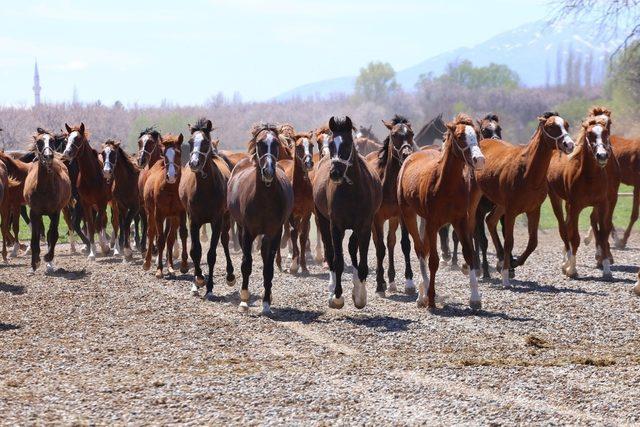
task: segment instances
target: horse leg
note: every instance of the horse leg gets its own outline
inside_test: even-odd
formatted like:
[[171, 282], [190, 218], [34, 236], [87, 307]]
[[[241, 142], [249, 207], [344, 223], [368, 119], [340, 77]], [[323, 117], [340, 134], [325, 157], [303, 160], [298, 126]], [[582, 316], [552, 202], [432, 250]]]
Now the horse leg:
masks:
[[2, 235], [3, 240], [2, 249], [2, 256], [4, 263], [8, 262], [7, 255], [7, 250], [6, 246], [9, 241], [9, 227], [8, 220], [9, 214], [4, 209], [0, 214], [0, 228]]
[[[214, 269], [216, 261], [216, 252], [221, 233], [222, 225], [222, 221], [220, 218], [219, 220], [211, 223], [211, 232], [210, 245], [207, 253], [208, 273], [205, 298], [209, 300], [213, 300], [213, 277]], [[192, 240], [192, 246], [193, 244], [193, 238]]]
[[168, 232], [166, 235], [166, 246], [167, 262], [168, 272], [171, 276], [175, 273], [174, 266], [174, 254], [172, 249], [176, 245], [178, 234], [179, 222], [179, 218], [172, 216], [167, 219], [167, 224]]
[[[358, 248], [360, 256], [360, 260], [357, 266], [357, 272], [354, 272], [353, 277], [353, 287], [352, 296], [355, 308], [361, 309], [365, 307], [367, 302], [367, 297], [366, 280], [369, 272], [367, 255], [371, 238], [371, 229], [369, 226], [365, 226], [358, 231]], [[377, 289], [376, 293], [380, 296], [384, 297], [384, 289], [381, 291]]]
[[[143, 270], [149, 270], [151, 265], [151, 260], [153, 253], [153, 242], [157, 234], [155, 212], [153, 208], [150, 211], [149, 216], [145, 215], [147, 226], [143, 230], [143, 237], [146, 237], [146, 245], [145, 243], [146, 251], [145, 260], [143, 264]], [[146, 229], [146, 233], [144, 230]]]
[[[416, 255], [421, 263], [420, 265], [423, 281], [427, 275], [425, 274], [426, 270], [423, 265], [425, 254], [426, 239], [423, 239], [417, 225], [417, 215], [412, 212], [403, 211], [402, 214], [401, 224], [406, 228], [407, 232], [412, 238], [414, 245], [414, 251]], [[407, 280], [405, 284], [405, 293], [410, 295], [415, 293], [415, 286], [412, 280]], [[425, 234], [426, 236], [426, 221], [425, 223]]]
[[255, 239], [246, 229], [243, 229], [240, 236], [241, 242], [241, 248], [243, 252], [242, 265], [241, 263], [242, 279], [242, 285], [240, 293], [240, 303], [239, 308], [241, 312], [248, 312], [250, 295], [248, 287], [249, 283], [249, 279], [252, 269], [252, 259], [253, 243]]
[[310, 214], [307, 214], [302, 220], [300, 224], [299, 242], [300, 248], [300, 264], [301, 270], [303, 274], [307, 274], [308, 270], [306, 262], [306, 256], [308, 248], [309, 239], [310, 221]]
[[188, 235], [187, 226], [187, 218], [186, 211], [180, 214], [178, 225], [179, 234], [181, 242], [181, 261], [180, 270], [181, 274], [185, 274], [189, 271], [188, 264], [188, 249], [187, 251], [188, 244], [187, 239]]
[[475, 236], [476, 242], [479, 250], [482, 254], [482, 261], [483, 279], [486, 280], [491, 279], [487, 257], [488, 241], [485, 230], [484, 221], [487, 212], [479, 208], [476, 213]]
[[[13, 235], [15, 236], [14, 247], [20, 248], [19, 237], [20, 218], [20, 214], [19, 207], [16, 206], [14, 214], [12, 216], [12, 223]], [[44, 238], [43, 233], [41, 230], [41, 238]]]
[[389, 288], [396, 288], [395, 283], [395, 279], [396, 275], [394, 255], [397, 238], [396, 236], [399, 223], [399, 217], [394, 217], [389, 219], [389, 226], [387, 236], [387, 243], [388, 255], [389, 267], [387, 272], [389, 283]]
[[147, 214], [143, 207], [140, 211], [141, 234], [140, 241], [140, 249], [141, 253], [146, 252], [147, 246], [148, 218]]
[[201, 263], [202, 247], [200, 239], [200, 224], [195, 222], [192, 218], [190, 225], [191, 244], [190, 253], [194, 269], [194, 283], [191, 289], [193, 295], [197, 296], [199, 292], [199, 288], [205, 285], [205, 280], [202, 274], [200, 263]]
[[538, 229], [540, 217], [541, 209], [539, 205], [537, 208], [532, 211], [526, 213], [527, 217], [528, 229], [528, 242], [524, 252], [519, 256], [512, 267], [514, 268], [523, 265], [531, 254], [536, 248], [538, 243]]
[[[450, 261], [452, 256], [451, 251], [449, 244], [449, 225], [447, 224], [439, 229], [438, 234], [439, 234], [441, 251], [442, 251], [442, 259], [446, 262]], [[421, 229], [423, 227], [421, 223]]]
[[376, 252], [376, 293], [380, 296], [384, 297], [386, 286], [387, 288], [384, 278], [384, 267], [383, 263], [385, 255], [385, 249], [383, 231], [384, 220], [375, 215], [372, 225], [373, 231], [372, 235]]
[[314, 214], [317, 232], [316, 235], [315, 255], [314, 258], [315, 262], [320, 264], [325, 260], [329, 261], [325, 257], [326, 249], [323, 250], [322, 246], [324, 241], [322, 234], [320, 230], [320, 226], [318, 224], [318, 214]]
[[504, 218], [504, 253], [502, 269], [502, 278], [503, 286], [508, 287], [510, 286], [510, 280], [511, 259], [514, 242], [514, 237], [515, 215], [509, 213], [505, 213]]
[[[620, 238], [618, 236], [615, 228], [613, 222], [613, 216], [615, 208], [617, 204], [618, 196], [617, 189], [609, 192], [608, 200], [605, 206], [606, 208], [604, 222], [605, 229], [609, 230], [609, 234], [607, 236], [607, 241], [610, 234], [613, 238], [614, 244], [616, 248], [622, 243]], [[607, 256], [611, 265], [614, 263], [613, 256], [609, 249]]]
[[111, 237], [109, 245], [114, 249], [113, 256], [119, 256], [121, 251], [121, 247], [119, 243], [120, 227], [120, 223], [122, 222], [124, 213], [120, 211], [122, 210], [115, 201], [112, 202], [111, 215], [111, 223], [113, 231]]
[[[72, 212], [72, 218], [73, 228], [75, 232], [81, 240], [85, 247], [85, 253], [89, 253], [90, 249], [91, 243], [82, 228], [82, 224], [81, 223], [84, 217], [84, 211], [81, 203], [78, 200], [73, 207]], [[86, 218], [85, 223], [86, 225]]]
[[601, 253], [600, 257], [603, 273], [603, 279], [610, 280], [613, 278], [610, 267], [611, 263], [610, 258], [611, 255], [610, 250], [609, 237], [611, 230], [609, 223], [609, 217], [608, 213], [609, 209], [608, 202], [605, 202], [593, 208], [598, 212], [598, 234], [595, 235], [599, 241], [598, 244]]
[[475, 311], [480, 310], [482, 305], [481, 300], [481, 295], [478, 290], [477, 269], [478, 265], [475, 260], [474, 249], [469, 227], [465, 219], [454, 225], [455, 232], [459, 236], [462, 249], [462, 253], [466, 263], [469, 267], [469, 277], [470, 295], [469, 304], [472, 310]]
[[[292, 213], [290, 220], [291, 222], [291, 227], [289, 235], [292, 251], [292, 258], [289, 270], [290, 274], [297, 274], [300, 266], [301, 253], [304, 258], [304, 247], [299, 248], [298, 243], [299, 232], [301, 223], [301, 219], [295, 218]], [[287, 236], [283, 236], [283, 240]], [[282, 243], [279, 247], [282, 248]]]
[[[345, 232], [335, 224], [331, 223], [330, 227], [331, 243], [333, 247], [333, 266], [335, 274], [335, 289], [329, 301], [329, 307], [339, 309], [344, 306], [344, 300], [341, 278], [344, 268], [344, 256], [342, 244]], [[350, 238], [349, 246], [351, 246], [351, 240]], [[357, 242], [357, 236], [354, 240]], [[351, 237], [353, 239], [353, 233]]]
[[226, 282], [228, 286], [234, 286], [236, 281], [234, 273], [234, 269], [230, 254], [229, 245], [230, 237], [229, 235], [231, 223], [230, 215], [226, 213], [223, 218], [222, 228], [221, 235], [221, 240], [226, 261]]
[[[426, 306], [431, 310], [435, 308], [435, 275], [439, 265], [439, 256], [437, 250], [437, 237], [438, 231], [433, 228], [428, 226], [425, 230], [424, 237], [424, 241], [422, 247], [423, 256], [419, 259], [419, 263], [422, 279], [418, 289], [417, 305], [421, 308]], [[429, 273], [427, 276], [427, 262], [429, 267]], [[429, 257], [428, 262], [427, 257]]]
[[[106, 228], [107, 222], [107, 210], [106, 205], [103, 209], [98, 208], [96, 226], [96, 231], [98, 232], [99, 240], [99, 246], [100, 244], [102, 254], [105, 256], [109, 254], [111, 250], [110, 243], [107, 236], [107, 232]], [[112, 234], [116, 234], [118, 229], [115, 229]], [[113, 207], [112, 209], [112, 218], [113, 216]]]
[[269, 315], [272, 313], [270, 307], [272, 303], [272, 282], [274, 274], [274, 260], [277, 249], [282, 247], [281, 245], [282, 235], [280, 231], [278, 231], [275, 236], [271, 238], [265, 235], [263, 241], [261, 249], [261, 253], [263, 261], [263, 285], [264, 289], [263, 300], [263, 309], [262, 311], [263, 315]]
[[623, 249], [626, 245], [634, 224], [637, 220], [639, 216], [640, 204], [640, 185], [636, 185], [633, 190], [633, 194], [632, 209], [630, 220], [628, 225], [626, 229], [620, 242], [616, 242], [616, 248]]
[[330, 224], [329, 221], [320, 214], [316, 212], [315, 216], [316, 218], [316, 224], [319, 232], [319, 236], [322, 240], [324, 249], [324, 259], [326, 259], [329, 267], [329, 271], [330, 279], [328, 287], [329, 294], [331, 295], [335, 292], [336, 278], [334, 259], [334, 249], [332, 244]]
[[352, 268], [352, 274], [356, 273], [358, 263], [357, 259], [358, 245], [358, 237], [357, 232], [353, 231], [349, 239], [348, 244], [348, 250], [351, 262]]
[[[124, 259], [128, 261], [132, 259], [131, 238], [130, 240], [131, 230], [131, 225], [133, 220], [137, 217], [137, 213], [135, 209], [128, 209], [126, 217], [125, 217], [123, 230], [124, 234], [124, 245], [123, 249]], [[137, 233], [137, 230], [134, 230], [134, 233]]]
[[69, 206], [65, 206], [62, 211], [63, 218], [67, 226], [68, 232], [67, 230], [69, 245], [70, 243], [70, 253], [75, 254], [77, 251], [75, 245], [75, 236], [73, 228], [72, 216], [70, 211]]
[[400, 224], [401, 232], [401, 248], [403, 253], [405, 264], [405, 289], [411, 288], [415, 289], [415, 285], [413, 279], [413, 273], [410, 261], [411, 245], [409, 234], [405, 225], [402, 223]]
[[[582, 208], [580, 208], [575, 205], [567, 203], [567, 218], [566, 220], [567, 236], [569, 244], [569, 249], [567, 255], [567, 260], [566, 267], [563, 268], [565, 275], [571, 278], [575, 278], [578, 276], [576, 266], [576, 257], [580, 242], [579, 229], [578, 231], [579, 219], [579, 215]], [[599, 244], [598, 234], [596, 232], [596, 243]]]
[[451, 234], [453, 243], [453, 252], [452, 250], [450, 269], [455, 271], [459, 269], [458, 262], [458, 251], [459, 237], [455, 230], [456, 229], [454, 229]]
[[93, 210], [91, 206], [85, 203], [82, 207], [83, 210], [88, 231], [89, 251], [88, 260], [94, 261], [96, 257], [96, 250], [94, 238], [95, 234], [95, 218], [93, 214]]
[[[486, 218], [485, 222], [486, 222], [496, 253], [498, 260], [496, 267], [497, 270], [500, 271], [502, 267], [502, 261], [504, 258], [504, 249], [499, 237], [497, 230], [497, 225], [504, 213], [504, 208], [496, 205], [489, 214]], [[503, 237], [505, 232], [503, 227]]]
[[31, 212], [31, 261], [32, 271], [35, 272], [40, 264], [40, 238], [42, 226], [42, 222], [40, 213], [33, 212], [33, 209]]
[[[55, 251], [55, 246], [59, 237], [59, 233], [58, 231], [60, 216], [60, 212], [56, 212], [55, 214], [49, 216], [50, 222], [49, 229], [47, 235], [47, 240], [49, 248], [47, 253], [44, 257], [44, 261], [47, 263], [46, 268], [46, 273], [51, 273], [55, 272], [55, 267], [53, 262]], [[44, 230], [42, 227], [41, 229], [43, 232]]]
[[[163, 253], [165, 246], [166, 238], [168, 233], [165, 232], [164, 225], [165, 219], [163, 216], [156, 213], [156, 218], [155, 218], [157, 233], [157, 259], [156, 264], [157, 268], [156, 273], [156, 278], [161, 279], [163, 276]], [[169, 251], [172, 249], [168, 246], [167, 250]]]

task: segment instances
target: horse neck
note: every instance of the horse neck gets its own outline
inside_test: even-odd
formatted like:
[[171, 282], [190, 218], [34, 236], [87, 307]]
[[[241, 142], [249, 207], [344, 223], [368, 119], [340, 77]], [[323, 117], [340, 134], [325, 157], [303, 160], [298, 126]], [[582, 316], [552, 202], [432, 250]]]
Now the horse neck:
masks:
[[81, 146], [77, 155], [77, 162], [79, 169], [80, 173], [87, 177], [91, 176], [102, 175], [98, 174], [99, 170], [99, 163], [96, 156], [94, 155], [93, 150], [86, 140]]
[[355, 183], [360, 179], [360, 173], [361, 175], [360, 169], [361, 165], [359, 156], [355, 146], [355, 141], [352, 145], [352, 151], [350, 155], [352, 159], [352, 165], [348, 169], [345, 175], [348, 176], [351, 181]]
[[[580, 143], [581, 145], [582, 143], [581, 152], [575, 157], [578, 162], [578, 168], [581, 172], [586, 174], [592, 176], [597, 174], [604, 169], [599, 166], [587, 142], [585, 137], [582, 137]], [[610, 161], [614, 159], [609, 159]]]
[[547, 172], [553, 152], [553, 148], [543, 140], [543, 134], [540, 127], [539, 127], [529, 143], [524, 149], [523, 153], [526, 160], [526, 165], [524, 173], [524, 178], [536, 188], [547, 180]]
[[309, 180], [308, 176], [304, 169], [302, 162], [298, 157], [294, 149], [293, 170], [293, 177], [292, 184], [294, 187], [298, 187], [308, 182]]
[[395, 193], [397, 188], [397, 180], [401, 165], [393, 155], [393, 144], [390, 140], [387, 155], [387, 160], [384, 169], [382, 180], [383, 189], [383, 193], [391, 192]]
[[3, 160], [7, 168], [8, 174], [19, 180], [24, 180], [29, 170], [29, 165], [22, 162], [17, 161], [10, 156], [0, 152], [0, 160]]
[[436, 189], [439, 190], [443, 189], [449, 182], [453, 182], [462, 175], [465, 164], [464, 160], [453, 153], [455, 141], [451, 140], [447, 145], [445, 150], [443, 152], [442, 157], [439, 163], [440, 173], [438, 177], [438, 181], [436, 185]]
[[41, 190], [44, 188], [48, 188], [53, 186], [53, 180], [54, 176], [53, 169], [54, 165], [51, 165], [51, 169], [44, 166], [37, 158], [32, 167], [37, 168], [37, 178], [36, 187]]
[[151, 168], [155, 163], [161, 159], [160, 149], [159, 145], [158, 147], [159, 142], [156, 142], [156, 148], [150, 153], [148, 164], [149, 168]]

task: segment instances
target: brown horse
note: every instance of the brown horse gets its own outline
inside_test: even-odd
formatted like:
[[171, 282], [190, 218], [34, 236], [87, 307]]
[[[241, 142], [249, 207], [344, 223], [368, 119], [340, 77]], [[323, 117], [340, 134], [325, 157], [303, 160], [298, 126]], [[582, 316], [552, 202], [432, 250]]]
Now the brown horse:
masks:
[[140, 209], [141, 235], [139, 239], [140, 243], [140, 249], [142, 253], [146, 253], [147, 230], [148, 228], [147, 214], [144, 205], [143, 196], [145, 184], [151, 169], [162, 157], [161, 150], [162, 137], [159, 131], [152, 126], [141, 131], [138, 140], [138, 153], [137, 160], [139, 168], [141, 168], [138, 178], [138, 192], [140, 199], [140, 205], [143, 209]]
[[[172, 249], [179, 226], [181, 230], [180, 236], [182, 241], [182, 260], [180, 270], [183, 274], [188, 271], [187, 258], [187, 234], [182, 232], [183, 225], [186, 221], [186, 215], [185, 210], [181, 203], [178, 190], [181, 176], [181, 145], [183, 141], [183, 134], [178, 136], [170, 135], [163, 136], [161, 140], [161, 161], [156, 162], [149, 172], [144, 185], [143, 198], [147, 219], [147, 249], [143, 269], [147, 271], [150, 267], [153, 248], [152, 242], [156, 239], [157, 257], [157, 263], [156, 278], [163, 278], [163, 253], [166, 243], [168, 269], [169, 275], [174, 273]], [[169, 220], [169, 227], [166, 233], [164, 226], [165, 220]]]
[[124, 261], [130, 260], [132, 256], [130, 245], [130, 239], [131, 223], [134, 217], [140, 212], [140, 195], [138, 189], [138, 179], [140, 170], [131, 158], [122, 148], [119, 141], [107, 140], [102, 147], [101, 157], [103, 166], [103, 176], [111, 187], [112, 202], [117, 207], [119, 232], [118, 239], [114, 248], [114, 255], [118, 254], [121, 247], [124, 255]]
[[203, 286], [205, 282], [200, 265], [202, 253], [202, 247], [200, 241], [200, 229], [203, 224], [209, 223], [212, 230], [207, 258], [209, 271], [206, 283], [206, 291], [205, 298], [213, 299], [213, 272], [216, 260], [216, 251], [220, 237], [222, 236], [222, 244], [226, 259], [226, 281], [229, 286], [233, 286], [235, 282], [234, 270], [229, 251], [229, 216], [227, 208], [227, 185], [230, 174], [227, 162], [218, 155], [217, 141], [211, 141], [212, 121], [202, 118], [193, 126], [189, 125], [191, 136], [189, 140], [190, 152], [188, 167], [183, 168], [179, 186], [179, 193], [180, 199], [188, 215], [191, 240], [190, 254], [194, 267], [195, 282], [191, 288], [194, 295], [198, 295], [198, 288]]
[[[475, 211], [480, 195], [473, 183], [472, 174], [483, 169], [485, 158], [478, 144], [479, 132], [471, 118], [463, 114], [459, 114], [453, 121], [447, 124], [447, 130], [441, 152], [434, 150], [422, 150], [413, 154], [406, 159], [399, 173], [397, 197], [403, 221], [412, 237], [417, 255], [419, 259], [422, 281], [419, 287], [418, 306], [427, 306], [431, 309], [435, 309], [435, 277], [439, 264], [439, 258], [437, 248], [437, 232], [444, 224], [451, 224], [460, 239], [465, 260], [470, 267], [469, 276], [471, 293], [470, 305], [473, 310], [481, 309], [481, 296], [478, 289], [471, 237], [475, 215]], [[421, 238], [416, 221], [416, 214], [424, 218], [426, 227], [424, 238]], [[427, 254], [429, 258], [429, 278], [426, 271]]]
[[41, 235], [44, 231], [42, 216], [47, 215], [50, 219], [49, 229], [47, 233], [48, 251], [44, 258], [47, 263], [46, 269], [48, 273], [54, 272], [55, 268], [53, 263], [55, 247], [58, 237], [58, 227], [61, 210], [68, 205], [71, 195], [71, 184], [66, 166], [58, 159], [54, 157], [53, 136], [50, 132], [39, 132], [34, 136], [37, 158], [26, 177], [24, 187], [24, 198], [30, 208], [31, 230], [31, 266], [34, 273], [40, 263], [40, 241]]
[[361, 155], [365, 156], [371, 153], [379, 151], [382, 147], [382, 144], [372, 131], [372, 126], [367, 127], [361, 127], [356, 133], [354, 142], [357, 150]]
[[[292, 185], [294, 196], [293, 210], [289, 219], [290, 231], [290, 238], [293, 253], [289, 273], [297, 274], [299, 267], [304, 273], [308, 272], [305, 253], [309, 234], [311, 215], [314, 205], [311, 179], [309, 175], [313, 170], [314, 166], [313, 157], [313, 145], [311, 141], [312, 135], [308, 133], [300, 133], [295, 135], [294, 150], [294, 160], [280, 160], [279, 164], [284, 170]], [[281, 263], [280, 251], [278, 251], [276, 262], [279, 267]], [[298, 237], [300, 245], [298, 247]]]
[[[514, 267], [522, 265], [537, 246], [537, 236], [540, 213], [540, 207], [547, 195], [546, 178], [550, 160], [555, 150], [560, 150], [568, 154], [573, 150], [574, 144], [567, 131], [569, 124], [555, 112], [546, 112], [543, 116], [538, 118], [539, 125], [527, 146], [517, 146], [498, 139], [484, 139], [479, 144], [488, 159], [484, 170], [476, 172], [476, 180], [482, 192], [496, 207], [486, 220], [502, 269], [503, 286], [509, 286], [509, 271], [512, 267], [513, 235], [516, 217], [522, 213], [527, 213], [529, 240], [524, 253], [517, 258]], [[503, 215], [504, 249], [501, 243], [497, 231], [497, 224]]]
[[291, 184], [284, 171], [277, 163], [280, 156], [285, 155], [286, 141], [280, 137], [276, 126], [269, 124], [259, 124], [252, 129], [252, 138], [248, 145], [249, 158], [240, 161], [234, 168], [228, 183], [227, 201], [230, 214], [240, 227], [240, 237], [243, 254], [241, 270], [243, 278], [240, 296], [240, 310], [247, 312], [250, 294], [248, 288], [252, 265], [252, 246], [256, 236], [263, 235], [261, 250], [263, 262], [263, 314], [269, 314], [272, 301], [272, 281], [274, 273], [274, 259], [280, 244], [283, 225], [291, 214], [293, 203], [293, 190]]
[[[6, 154], [0, 150], [0, 160], [5, 166], [7, 170], [8, 176], [12, 178], [5, 191], [4, 197], [0, 206], [0, 229], [2, 233], [3, 240], [2, 255], [4, 261], [7, 262], [7, 251], [6, 246], [13, 244], [11, 256], [16, 257], [20, 248], [18, 237], [19, 231], [20, 208], [26, 203], [24, 199], [24, 183], [31, 167], [31, 163], [25, 163]], [[11, 233], [12, 229], [13, 235]]]
[[[607, 215], [609, 211], [608, 173], [605, 168], [609, 159], [611, 148], [609, 139], [608, 120], [590, 115], [583, 122], [575, 149], [569, 156], [557, 155], [552, 157], [548, 172], [549, 195], [554, 212], [558, 220], [559, 230], [565, 249], [565, 261], [562, 267], [563, 273], [569, 277], [577, 277], [576, 256], [580, 241], [578, 226], [579, 214], [586, 206], [594, 206], [598, 213], [598, 223], [595, 231], [596, 243], [603, 267], [603, 278], [608, 279], [612, 277], [610, 266], [610, 251], [608, 237], [611, 230]], [[565, 200], [567, 216], [565, 221], [561, 200]]]
[[[389, 255], [389, 268], [388, 272], [389, 284], [389, 291], [393, 292], [397, 290], [395, 283], [395, 273], [394, 252], [396, 241], [396, 234], [400, 219], [400, 209], [398, 205], [397, 190], [398, 175], [403, 162], [411, 154], [419, 149], [414, 140], [414, 134], [409, 121], [404, 117], [396, 115], [391, 121], [382, 121], [390, 133], [384, 141], [381, 150], [370, 154], [365, 158], [374, 169], [382, 183], [382, 203], [374, 218], [373, 239], [376, 248], [377, 264], [377, 291], [380, 295], [384, 295], [386, 284], [384, 280], [384, 269], [383, 264], [385, 253], [384, 237], [381, 232], [385, 222], [389, 220], [389, 227], [387, 235], [387, 244]], [[411, 249], [409, 237], [406, 227], [402, 227], [401, 245], [405, 261], [405, 292], [412, 294], [416, 293], [410, 261], [410, 253]]]
[[94, 241], [95, 233], [98, 232], [100, 236], [100, 243], [103, 253], [107, 254], [110, 249], [104, 234], [106, 223], [106, 208], [110, 198], [110, 189], [102, 173], [102, 166], [97, 152], [90, 145], [84, 124], [82, 123], [78, 126], [71, 126], [65, 124], [66, 132], [66, 146], [63, 153], [63, 158], [70, 161], [76, 159], [79, 171], [76, 183], [85, 222], [87, 226], [89, 245], [89, 260], [95, 260], [96, 249]]
[[[360, 309], [366, 306], [367, 299], [366, 280], [368, 273], [367, 255], [371, 236], [371, 228], [374, 216], [380, 207], [382, 200], [382, 189], [380, 180], [374, 170], [369, 167], [365, 159], [357, 152], [353, 136], [353, 124], [348, 116], [343, 119], [332, 118], [328, 121], [331, 133], [328, 146], [329, 154], [321, 159], [315, 174], [313, 185], [316, 221], [324, 244], [325, 255], [330, 271], [330, 292], [329, 307], [338, 309], [344, 307], [344, 299], [341, 278], [344, 269], [343, 240], [346, 229], [353, 230], [349, 243], [349, 252], [354, 270], [352, 296], [355, 307]], [[357, 258], [358, 250], [360, 257], [359, 263]]]

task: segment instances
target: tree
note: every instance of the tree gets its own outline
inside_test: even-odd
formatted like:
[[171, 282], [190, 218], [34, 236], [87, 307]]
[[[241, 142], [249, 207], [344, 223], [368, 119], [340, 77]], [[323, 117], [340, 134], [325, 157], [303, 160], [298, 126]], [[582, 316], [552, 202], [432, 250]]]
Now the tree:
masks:
[[637, 118], [637, 112], [640, 108], [640, 41], [637, 41], [622, 51], [618, 58], [614, 61], [611, 67], [607, 82], [607, 88], [613, 100], [616, 107], [621, 109], [633, 116]]
[[355, 87], [355, 95], [357, 99], [374, 102], [383, 102], [387, 100], [391, 94], [400, 88], [395, 79], [395, 71], [389, 63], [377, 62], [371, 62], [365, 67], [360, 69], [360, 73], [356, 80]]
[[470, 60], [465, 60], [457, 64], [448, 64], [446, 73], [437, 79], [440, 81], [455, 84], [471, 89], [492, 88], [513, 89], [519, 86], [520, 82], [520, 78], [516, 72], [510, 69], [505, 65], [492, 63], [484, 67], [474, 67]]

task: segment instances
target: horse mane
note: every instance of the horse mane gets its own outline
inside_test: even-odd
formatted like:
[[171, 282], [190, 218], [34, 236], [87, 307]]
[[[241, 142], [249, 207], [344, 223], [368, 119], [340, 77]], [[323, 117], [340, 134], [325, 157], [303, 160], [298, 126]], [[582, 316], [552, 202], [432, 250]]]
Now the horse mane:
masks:
[[[588, 127], [592, 125], [599, 124], [605, 127], [608, 125], [605, 120], [598, 117], [603, 114], [596, 114], [595, 116], [593, 115], [588, 116], [582, 123], [577, 138], [577, 142], [575, 143], [574, 150], [568, 155], [568, 159], [572, 159], [577, 157], [579, 153], [581, 153], [584, 148], [586, 141], [586, 136]], [[593, 108], [588, 112], [600, 112], [600, 110], [594, 110]]]
[[593, 106], [588, 110], [588, 115], [594, 117], [604, 115], [608, 117], [612, 116], [611, 115], [611, 111], [607, 108], [603, 106]]
[[330, 134], [331, 132], [330, 128], [329, 128], [328, 124], [324, 124], [315, 130], [316, 135], [321, 134]]
[[556, 111], [547, 111], [543, 113], [542, 117], [546, 119], [548, 119], [551, 117], [556, 116], [560, 116], [558, 112]]
[[288, 151], [288, 144], [285, 137], [281, 134], [279, 130], [279, 126], [275, 124], [266, 122], [259, 122], [261, 123], [254, 124], [251, 130], [252, 137], [248, 144], [248, 148], [247, 149], [249, 154], [254, 155], [256, 150], [256, 139], [259, 134], [263, 131], [267, 130], [273, 132], [276, 136], [279, 142], [281, 147]]
[[459, 125], [469, 125], [473, 127], [473, 128], [477, 130], [472, 118], [468, 115], [464, 113], [458, 113], [455, 118], [451, 122], [447, 123], [447, 131], [443, 134], [443, 138], [442, 151], [444, 152], [447, 147], [452, 141], [453, 135], [449, 128], [452, 127], [454, 128]]
[[[190, 127], [192, 133], [193, 133], [197, 131], [207, 132], [207, 124], [209, 120], [204, 117], [202, 117], [197, 120], [195, 124]], [[214, 129], [212, 126], [212, 130]]]
[[334, 117], [334, 124], [335, 128], [339, 131], [346, 132], [350, 134], [353, 130], [353, 127], [348, 125], [347, 122], [347, 117], [342, 118], [340, 117]]
[[164, 148], [166, 148], [170, 146], [178, 147], [178, 149], [180, 148], [178, 142], [178, 140], [179, 136], [172, 134], [166, 134], [161, 138], [160, 142]]
[[148, 134], [157, 139], [160, 137], [160, 132], [156, 129], [155, 125], [148, 127], [141, 131], [139, 135], [140, 139], [143, 135]]
[[499, 118], [497, 114], [493, 113], [488, 113], [483, 119], [483, 120], [494, 121], [499, 123]]

